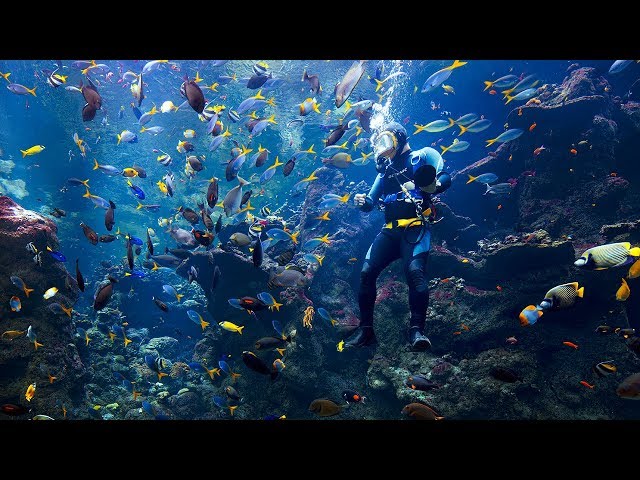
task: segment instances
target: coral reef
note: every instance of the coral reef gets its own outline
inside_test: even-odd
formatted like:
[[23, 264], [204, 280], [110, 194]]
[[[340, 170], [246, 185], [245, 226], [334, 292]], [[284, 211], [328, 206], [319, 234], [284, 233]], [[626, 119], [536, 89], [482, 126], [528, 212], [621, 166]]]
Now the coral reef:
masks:
[[[54, 315], [47, 306], [53, 302], [72, 307], [79, 295], [75, 279], [70, 276], [62, 263], [56, 261], [44, 252], [42, 266], [36, 265], [25, 246], [31, 241], [41, 252], [48, 245], [54, 250], [58, 248], [57, 229], [54, 223], [38, 214], [22, 208], [8, 197], [0, 195], [0, 265], [10, 266], [10, 270], [0, 278], [0, 289], [1, 293], [0, 315], [3, 319], [2, 331], [16, 330], [24, 333], [11, 341], [4, 337], [0, 344], [0, 389], [4, 402], [25, 403], [24, 394], [29, 384], [36, 383], [36, 393], [29, 406], [39, 413], [58, 417], [64, 404], [69, 411], [78, 400], [76, 392], [81, 388], [85, 367], [78, 354], [71, 319], [66, 315]], [[28, 296], [11, 282], [10, 275], [19, 276], [32, 291]], [[14, 295], [19, 296], [23, 308], [18, 312], [10, 311], [8, 299]], [[25, 334], [30, 325], [37, 336], [37, 341], [43, 345], [36, 350]], [[57, 287], [58, 293], [50, 300], [43, 299], [43, 293], [51, 287]], [[49, 375], [56, 379], [50, 382]]]

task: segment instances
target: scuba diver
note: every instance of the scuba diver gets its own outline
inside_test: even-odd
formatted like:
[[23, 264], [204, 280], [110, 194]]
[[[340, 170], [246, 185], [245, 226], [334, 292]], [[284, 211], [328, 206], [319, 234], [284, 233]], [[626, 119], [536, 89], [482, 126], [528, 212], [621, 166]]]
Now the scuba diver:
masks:
[[430, 224], [435, 222], [435, 212], [430, 195], [440, 194], [451, 186], [451, 176], [443, 171], [443, 160], [440, 154], [432, 148], [426, 147], [413, 152], [407, 141], [407, 133], [404, 127], [395, 121], [383, 126], [380, 132], [371, 140], [378, 174], [368, 194], [355, 194], [353, 203], [366, 213], [376, 206], [384, 210], [386, 223], [371, 244], [362, 267], [359, 293], [360, 323], [352, 338], [345, 342], [346, 347], [361, 347], [377, 344], [373, 326], [373, 317], [376, 294], [376, 281], [381, 272], [392, 262], [401, 258], [409, 289], [410, 323], [408, 338], [412, 350], [423, 351], [431, 348], [431, 341], [423, 334], [429, 297], [426, 273], [427, 260], [430, 247]]

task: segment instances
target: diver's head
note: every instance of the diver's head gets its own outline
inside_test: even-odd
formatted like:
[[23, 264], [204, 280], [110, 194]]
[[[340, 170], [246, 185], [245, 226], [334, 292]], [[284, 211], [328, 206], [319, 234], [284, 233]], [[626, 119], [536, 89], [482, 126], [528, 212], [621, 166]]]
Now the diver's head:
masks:
[[389, 122], [383, 126], [379, 134], [376, 135], [373, 146], [377, 169], [381, 166], [384, 168], [387, 162], [393, 160], [398, 154], [402, 153], [407, 145], [407, 133], [405, 128], [397, 122]]

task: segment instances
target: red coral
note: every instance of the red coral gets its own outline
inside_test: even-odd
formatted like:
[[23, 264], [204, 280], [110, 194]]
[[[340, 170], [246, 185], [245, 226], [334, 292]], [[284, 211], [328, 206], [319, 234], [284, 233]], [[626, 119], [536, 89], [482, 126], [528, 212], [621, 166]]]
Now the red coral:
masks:
[[398, 282], [393, 279], [384, 283], [380, 288], [377, 295], [375, 303], [376, 304], [389, 298], [395, 295], [396, 291], [399, 286], [399, 282]]
[[453, 293], [450, 291], [439, 290], [435, 290], [433, 294], [433, 298], [437, 301], [445, 301], [450, 299], [453, 297]]
[[450, 362], [442, 361], [444, 362], [439, 363], [432, 368], [431, 372], [436, 375], [440, 375], [444, 373], [452, 368], [452, 364], [448, 363]]
[[482, 295], [484, 292], [481, 290], [475, 287], [467, 285], [464, 286], [464, 287], [467, 292], [473, 295]]

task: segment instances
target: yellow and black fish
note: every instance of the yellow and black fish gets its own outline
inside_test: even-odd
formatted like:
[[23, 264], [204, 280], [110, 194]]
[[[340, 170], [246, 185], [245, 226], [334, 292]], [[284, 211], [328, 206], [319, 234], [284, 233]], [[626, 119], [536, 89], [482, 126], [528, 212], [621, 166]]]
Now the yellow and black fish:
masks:
[[632, 248], [630, 242], [620, 242], [593, 247], [585, 251], [574, 263], [575, 266], [591, 270], [600, 270], [615, 267], [623, 266], [634, 262], [640, 255], [640, 248], [636, 247]]
[[584, 293], [584, 287], [580, 287], [577, 281], [556, 286], [548, 291], [545, 295], [544, 300], [539, 305], [541, 309], [546, 310], [550, 308], [557, 309], [572, 307], [576, 302], [577, 298], [582, 298]]
[[617, 368], [613, 361], [614, 360], [608, 360], [594, 365], [592, 369], [594, 373], [600, 377], [603, 377], [617, 372]]

